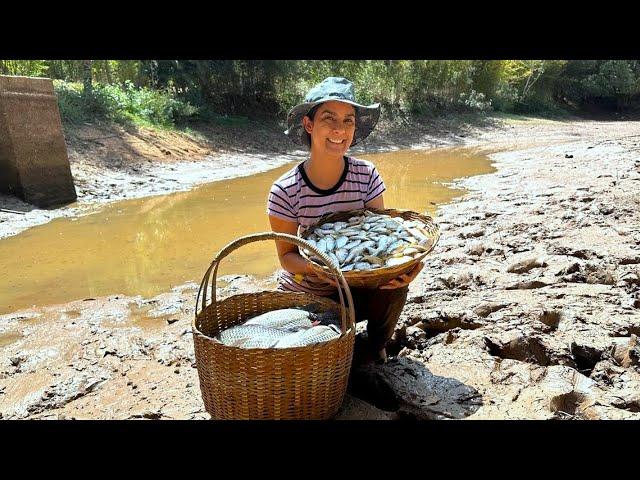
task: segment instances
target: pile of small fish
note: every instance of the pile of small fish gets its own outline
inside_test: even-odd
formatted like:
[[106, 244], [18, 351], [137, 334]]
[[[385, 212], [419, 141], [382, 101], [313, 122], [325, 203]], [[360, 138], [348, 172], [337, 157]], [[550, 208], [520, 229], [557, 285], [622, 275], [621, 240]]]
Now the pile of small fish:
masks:
[[250, 319], [244, 323], [227, 329], [221, 332], [213, 338], [228, 346], [233, 346], [247, 349], [254, 348], [285, 348], [305, 346], [330, 340], [340, 336], [339, 318], [337, 313], [331, 311], [320, 314], [294, 308], [287, 308], [268, 312]]
[[[328, 256], [343, 272], [369, 270], [398, 265], [412, 260], [429, 249], [427, 245], [431, 239], [430, 235], [423, 230], [424, 223], [413, 220], [405, 220], [399, 217], [365, 211], [363, 215], [350, 217], [347, 222], [326, 223], [313, 227], [306, 240]], [[309, 259], [321, 265], [324, 263], [308, 249], [302, 249]]]

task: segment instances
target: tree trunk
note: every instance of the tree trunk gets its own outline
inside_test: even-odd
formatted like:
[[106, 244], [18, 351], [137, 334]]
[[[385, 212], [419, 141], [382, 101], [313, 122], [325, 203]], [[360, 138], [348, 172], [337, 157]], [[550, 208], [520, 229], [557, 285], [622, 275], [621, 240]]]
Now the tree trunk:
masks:
[[83, 94], [86, 102], [92, 97], [92, 60], [83, 60], [83, 81], [84, 89]]
[[108, 85], [113, 83], [112, 81], [111, 68], [110, 70], [109, 60], [104, 60], [105, 70], [106, 77]]

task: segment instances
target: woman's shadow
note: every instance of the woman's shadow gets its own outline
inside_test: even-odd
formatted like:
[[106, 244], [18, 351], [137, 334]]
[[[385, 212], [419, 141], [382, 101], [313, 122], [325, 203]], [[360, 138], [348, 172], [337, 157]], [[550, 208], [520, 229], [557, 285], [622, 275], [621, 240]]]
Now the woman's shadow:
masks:
[[396, 357], [381, 365], [373, 364], [352, 368], [349, 380], [348, 393], [382, 410], [395, 413], [395, 418], [414, 420], [461, 419], [469, 416], [476, 412], [483, 403], [481, 394], [475, 389], [453, 378], [438, 376], [431, 373], [424, 363], [407, 357]]

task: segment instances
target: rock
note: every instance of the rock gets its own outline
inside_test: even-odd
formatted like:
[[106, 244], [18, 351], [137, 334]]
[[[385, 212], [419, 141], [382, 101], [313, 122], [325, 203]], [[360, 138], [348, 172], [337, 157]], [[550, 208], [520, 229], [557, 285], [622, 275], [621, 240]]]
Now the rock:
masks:
[[614, 285], [616, 282], [616, 276], [614, 268], [605, 264], [590, 261], [583, 266], [586, 277], [586, 283], [591, 284], [597, 284]]
[[598, 207], [598, 211], [603, 215], [608, 215], [614, 212], [615, 210], [614, 206], [601, 204]]
[[484, 302], [476, 307], [473, 312], [480, 317], [485, 318], [489, 315], [504, 308], [509, 306], [511, 304], [507, 303], [489, 302]]
[[515, 273], [519, 274], [527, 272], [534, 268], [545, 267], [548, 265], [542, 258], [529, 258], [512, 264], [507, 268], [507, 272], [511, 273]]
[[26, 359], [27, 358], [23, 355], [18, 355], [14, 356], [9, 359], [10, 361], [11, 366], [15, 367], [19, 367], [21, 363], [25, 361]]
[[457, 273], [438, 277], [438, 280], [444, 284], [447, 288], [454, 289], [466, 290], [475, 285], [484, 285], [485, 283], [481, 276], [467, 271]]
[[528, 281], [518, 282], [508, 286], [507, 285], [506, 290], [524, 289], [535, 289], [545, 287], [551, 284], [538, 280], [532, 280]]
[[561, 279], [563, 282], [570, 283], [586, 283], [586, 277], [583, 273], [579, 272], [577, 272], [570, 275], [563, 276]]
[[465, 253], [475, 256], [481, 256], [485, 251], [485, 245], [481, 242], [477, 242], [477, 241], [469, 244], [465, 249]]
[[545, 339], [535, 335], [527, 334], [516, 330], [493, 335], [484, 336], [483, 339], [489, 353], [493, 356], [501, 358], [522, 361], [542, 366], [557, 365], [564, 365], [575, 367], [575, 363], [570, 353], [565, 346], [553, 341], [552, 337], [545, 337]]
[[620, 259], [619, 264], [622, 265], [640, 264], [640, 255], [629, 255]]
[[558, 327], [562, 318], [562, 312], [555, 310], [543, 310], [537, 318], [537, 320], [549, 327], [552, 330], [556, 330]]
[[422, 347], [427, 338], [426, 332], [422, 329], [415, 326], [410, 326], [406, 328], [405, 345], [411, 348], [418, 348], [418, 349]]
[[638, 337], [632, 333], [628, 341], [623, 343], [619, 342], [614, 345], [611, 353], [616, 362], [623, 367], [627, 368], [633, 365], [635, 366], [640, 365], [640, 345], [638, 339]]
[[584, 416], [584, 410], [592, 405], [596, 403], [597, 387], [593, 380], [579, 373], [572, 368], [556, 365], [547, 368], [546, 374], [539, 383], [546, 397], [549, 398], [549, 408], [553, 413], [569, 415], [574, 418]]
[[444, 337], [442, 341], [443, 344], [448, 345], [452, 344], [454, 341], [458, 339], [462, 331], [462, 329], [458, 327], [444, 333]]
[[460, 231], [459, 236], [464, 239], [468, 238], [472, 238], [484, 236], [485, 232], [481, 227], [473, 226], [475, 227], [468, 227], [464, 228]]
[[597, 253], [592, 250], [584, 249], [577, 249], [569, 247], [563, 246], [556, 246], [550, 248], [549, 253], [556, 255], [560, 255], [573, 256], [582, 259], [586, 260], [598, 257]]
[[580, 270], [581, 264], [578, 262], [574, 262], [559, 270], [555, 275], [558, 276], [564, 276], [578, 272]]

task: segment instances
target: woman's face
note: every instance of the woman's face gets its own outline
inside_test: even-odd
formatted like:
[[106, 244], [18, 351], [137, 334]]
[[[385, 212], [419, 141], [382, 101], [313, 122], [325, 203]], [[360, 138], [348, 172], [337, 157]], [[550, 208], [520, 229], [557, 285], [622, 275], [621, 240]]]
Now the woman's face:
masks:
[[342, 102], [334, 101], [328, 101], [320, 105], [317, 110], [313, 120], [305, 116], [303, 122], [305, 129], [311, 136], [312, 147], [312, 151], [318, 153], [333, 156], [343, 156], [346, 152], [351, 144], [355, 133], [356, 121], [355, 108], [351, 105]]

